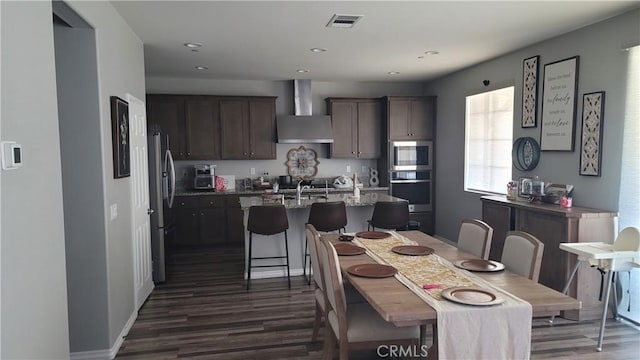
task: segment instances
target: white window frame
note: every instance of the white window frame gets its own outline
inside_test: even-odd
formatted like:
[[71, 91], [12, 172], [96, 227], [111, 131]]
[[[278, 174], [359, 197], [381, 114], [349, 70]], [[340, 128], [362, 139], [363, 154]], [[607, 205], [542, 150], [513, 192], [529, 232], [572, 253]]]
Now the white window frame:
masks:
[[[513, 135], [515, 100], [515, 87], [513, 83], [504, 84], [503, 83], [478, 91], [470, 93], [465, 97], [465, 137], [464, 144], [465, 148], [464, 153], [464, 181], [463, 183], [464, 191], [468, 192], [486, 194], [506, 194], [506, 186], [508, 181], [511, 180], [512, 169], [511, 148], [513, 141]], [[491, 179], [484, 183], [482, 187], [471, 185], [469, 180], [475, 174], [471, 172], [469, 167], [473, 165], [470, 160], [470, 144], [471, 138], [470, 123], [472, 115], [470, 115], [469, 102], [470, 98], [479, 95], [487, 94], [502, 90], [510, 90], [512, 93], [511, 114], [506, 116], [505, 122], [508, 118], [508, 124], [503, 125], [505, 126], [502, 137], [494, 138], [494, 141], [502, 141], [504, 149], [500, 152], [505, 154], [505, 164], [498, 164], [500, 169], [504, 172], [506, 166], [508, 169], [508, 176], [500, 181], [501, 186], [494, 185], [493, 190], [490, 185]], [[494, 177], [499, 175], [493, 174], [489, 170], [489, 176]], [[484, 163], [485, 167], [493, 164]], [[484, 128], [485, 132], [492, 129]], [[495, 130], [491, 133], [495, 136]], [[505, 148], [508, 141], [508, 149]], [[507, 133], [509, 138], [505, 137]]]

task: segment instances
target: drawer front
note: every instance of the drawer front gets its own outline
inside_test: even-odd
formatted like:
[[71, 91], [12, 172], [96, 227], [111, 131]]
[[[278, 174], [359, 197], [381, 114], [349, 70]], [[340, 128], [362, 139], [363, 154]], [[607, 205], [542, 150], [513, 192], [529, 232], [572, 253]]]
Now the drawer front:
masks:
[[220, 195], [222, 196], [199, 196], [198, 199], [198, 203], [201, 208], [215, 208], [224, 207], [226, 206], [225, 197], [225, 196]]
[[181, 197], [176, 197], [174, 203], [174, 207], [179, 208], [197, 208], [198, 206], [198, 198], [194, 196], [179, 196]]

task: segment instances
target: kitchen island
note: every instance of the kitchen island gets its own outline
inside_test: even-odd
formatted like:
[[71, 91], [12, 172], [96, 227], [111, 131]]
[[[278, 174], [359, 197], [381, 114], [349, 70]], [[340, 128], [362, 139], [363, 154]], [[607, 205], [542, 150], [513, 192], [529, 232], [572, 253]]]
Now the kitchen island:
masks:
[[[305, 250], [305, 225], [307, 221], [311, 204], [318, 202], [344, 201], [346, 205], [348, 223], [346, 227], [346, 232], [355, 232], [367, 230], [367, 222], [371, 217], [375, 203], [379, 201], [406, 201], [406, 200], [375, 192], [367, 192], [356, 198], [350, 193], [325, 194], [311, 193], [304, 193], [299, 201], [293, 196], [285, 197], [284, 201], [281, 196], [256, 196], [240, 198], [240, 205], [244, 213], [245, 245], [245, 258], [248, 258], [249, 235], [246, 229], [247, 227], [249, 208], [256, 205], [264, 205], [283, 204], [287, 210], [289, 226], [287, 233], [289, 245], [290, 276], [302, 275]], [[270, 236], [265, 236], [253, 234], [253, 257], [285, 256], [284, 241], [284, 234], [278, 234]], [[276, 277], [286, 277], [286, 269], [270, 270], [262, 270], [252, 269], [252, 279]], [[259, 260], [253, 260], [253, 265], [259, 265]], [[249, 261], [245, 261], [245, 279], [247, 271], [246, 265]]]

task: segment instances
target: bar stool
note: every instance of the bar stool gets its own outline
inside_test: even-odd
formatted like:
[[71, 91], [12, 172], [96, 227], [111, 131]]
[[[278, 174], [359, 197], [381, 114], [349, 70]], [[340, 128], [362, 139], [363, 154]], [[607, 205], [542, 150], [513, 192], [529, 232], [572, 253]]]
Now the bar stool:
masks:
[[407, 230], [410, 223], [408, 201], [379, 201], [375, 203], [373, 213], [371, 220], [368, 220], [368, 230], [375, 230], [375, 228], [390, 229], [396, 229]]
[[[287, 232], [286, 231], [289, 227], [285, 206], [281, 205], [264, 205], [262, 206], [251, 206], [249, 210], [247, 229], [249, 233], [248, 269], [247, 272], [247, 290], [250, 290], [251, 271], [252, 267], [287, 267], [288, 288], [291, 289]], [[272, 235], [284, 232], [286, 256], [252, 257], [252, 237], [253, 233], [263, 235]], [[252, 260], [265, 260], [268, 259], [285, 259], [285, 264], [263, 265], [252, 266]]]
[[[346, 208], [344, 201], [336, 201], [334, 202], [317, 202], [312, 204], [310, 208], [309, 218], [307, 223], [313, 225], [318, 232], [328, 232], [346, 230], [347, 221]], [[307, 258], [309, 258], [309, 267], [311, 267], [311, 259], [308, 250], [308, 240], [305, 240], [304, 252], [305, 251], [303, 270], [303, 276], [306, 276], [307, 266]], [[311, 275], [308, 278], [308, 284], [311, 284]], [[312, 273], [310, 269], [308, 273]]]

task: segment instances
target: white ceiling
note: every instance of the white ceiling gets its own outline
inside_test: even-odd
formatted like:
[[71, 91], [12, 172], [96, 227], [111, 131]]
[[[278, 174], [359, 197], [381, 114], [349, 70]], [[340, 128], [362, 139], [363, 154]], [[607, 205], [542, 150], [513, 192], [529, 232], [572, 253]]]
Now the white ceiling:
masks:
[[[637, 1], [335, 1], [112, 1], [113, 5], [144, 43], [146, 76], [186, 77], [219, 79], [278, 80], [301, 78], [324, 81], [424, 81], [455, 71], [616, 15], [639, 6]], [[325, 28], [333, 14], [355, 14], [364, 16], [353, 29]], [[194, 52], [182, 45], [188, 42], [203, 43], [198, 52]], [[325, 53], [314, 53], [309, 50], [314, 47], [327, 48]], [[437, 50], [441, 54], [419, 57], [428, 50]], [[196, 70], [194, 66], [206, 66], [209, 70]], [[309, 69], [308, 73], [296, 73], [297, 69]], [[399, 75], [388, 75], [389, 71], [398, 71]]]

